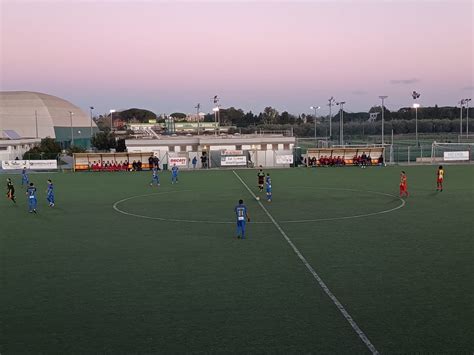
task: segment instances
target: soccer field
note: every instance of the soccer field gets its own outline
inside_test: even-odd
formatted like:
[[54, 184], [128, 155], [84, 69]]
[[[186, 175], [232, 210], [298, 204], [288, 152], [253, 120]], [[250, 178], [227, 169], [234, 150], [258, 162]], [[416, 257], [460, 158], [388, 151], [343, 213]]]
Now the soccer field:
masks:
[[[338, 353], [470, 353], [474, 351], [473, 222], [474, 166], [446, 166], [445, 191], [436, 193], [436, 166], [409, 167], [333, 168], [269, 170], [273, 184], [273, 202], [256, 201], [246, 187], [258, 196], [255, 170], [181, 172], [179, 184], [171, 185], [169, 171], [161, 174], [161, 187], [150, 188], [151, 173], [79, 173], [31, 174], [30, 178], [39, 188], [39, 211], [37, 215], [28, 214], [26, 197], [20, 187], [20, 175], [13, 176], [19, 202], [15, 206], [3, 196], [0, 203], [1, 220], [0, 245], [0, 353], [5, 354], [28, 353]], [[250, 214], [246, 240], [236, 240], [234, 208], [239, 198], [244, 199]], [[407, 172], [410, 197], [403, 200], [398, 197], [399, 172], [403, 169]], [[55, 183], [56, 207], [48, 209], [45, 190], [48, 177]]]

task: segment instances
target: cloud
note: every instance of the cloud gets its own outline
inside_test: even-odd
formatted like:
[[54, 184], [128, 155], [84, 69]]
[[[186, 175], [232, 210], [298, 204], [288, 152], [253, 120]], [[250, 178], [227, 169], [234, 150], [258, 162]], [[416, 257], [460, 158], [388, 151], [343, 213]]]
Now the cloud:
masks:
[[410, 79], [398, 79], [390, 80], [390, 83], [393, 84], [404, 84], [402, 85], [412, 84], [420, 82], [420, 79], [416, 78], [412, 78]]
[[467, 86], [462, 88], [461, 90], [466, 91], [474, 91], [474, 87], [472, 84], [471, 86]]

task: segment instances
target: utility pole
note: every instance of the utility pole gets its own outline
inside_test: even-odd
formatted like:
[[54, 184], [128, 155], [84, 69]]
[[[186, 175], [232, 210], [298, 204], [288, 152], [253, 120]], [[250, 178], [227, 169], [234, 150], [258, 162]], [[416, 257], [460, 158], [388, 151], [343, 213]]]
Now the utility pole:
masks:
[[340, 112], [339, 110], [340, 116], [340, 145], [342, 146], [344, 145], [343, 130], [343, 112], [345, 101], [340, 101], [342, 102], [335, 103], [340, 106]]

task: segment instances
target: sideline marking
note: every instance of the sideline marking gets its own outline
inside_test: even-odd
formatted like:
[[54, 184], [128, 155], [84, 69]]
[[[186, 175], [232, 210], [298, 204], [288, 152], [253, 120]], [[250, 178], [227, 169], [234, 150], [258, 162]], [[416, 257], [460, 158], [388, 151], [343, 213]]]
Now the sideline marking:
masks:
[[[320, 286], [328, 296], [351, 326], [355, 332], [371, 352], [373, 354], [380, 354], [368, 338], [355, 321], [340, 302], [331, 291], [302, 254], [269, 212], [261, 202], [262, 201], [257, 201], [260, 206], [274, 225], [279, 231], [290, 246], [309, 271], [313, 276]], [[234, 174], [254, 198], [256, 197], [252, 190], [248, 186], [237, 173], [233, 171]]]
[[[407, 202], [403, 199], [394, 195], [380, 192], [364, 190], [337, 188], [328, 188], [306, 187], [296, 187], [298, 188], [315, 190], [333, 190], [359, 192], [380, 195], [390, 197], [401, 200], [401, 204], [393, 208], [386, 210], [357, 215], [348, 216], [332, 217], [298, 220], [288, 220], [280, 221], [280, 223], [309, 223], [323, 221], [329, 221], [362, 218], [382, 214], [389, 213], [404, 207]], [[188, 192], [193, 190], [180, 190], [178, 191], [169, 191], [146, 194], [132, 196], [115, 202], [112, 207], [116, 212], [133, 217], [154, 220], [173, 222], [192, 223], [223, 224], [234, 224], [236, 221], [223, 221], [193, 220], [156, 217], [137, 214], [123, 210], [118, 207], [121, 203], [134, 199], [148, 196], [165, 194], [183, 192]], [[273, 222], [256, 221], [251, 224], [270, 224]]]

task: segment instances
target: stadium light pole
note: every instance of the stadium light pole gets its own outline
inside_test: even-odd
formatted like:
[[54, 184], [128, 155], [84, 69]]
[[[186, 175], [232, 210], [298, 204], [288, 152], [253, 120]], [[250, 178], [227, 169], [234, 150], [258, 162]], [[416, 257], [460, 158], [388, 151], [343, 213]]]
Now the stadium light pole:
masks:
[[416, 139], [416, 146], [419, 146], [418, 135], [418, 126], [417, 113], [417, 109], [421, 106], [414, 100], [417, 100], [421, 95], [421, 94], [415, 91], [412, 92], [412, 97], [414, 101], [413, 107], [415, 108], [415, 121]]
[[465, 99], [466, 107], [466, 138], [470, 137], [469, 136], [469, 102], [473, 99], [469, 98], [467, 98]]
[[384, 100], [389, 97], [385, 95], [379, 96], [380, 100], [381, 98], [382, 108], [382, 124], [381, 131], [382, 129], [381, 136], [382, 145], [384, 145]]
[[111, 116], [111, 133], [113, 130], [113, 113], [117, 112], [116, 111], [115, 109], [110, 109], [109, 112]]
[[213, 110], [215, 117], [215, 126], [216, 124], [215, 131], [215, 135], [217, 135], [218, 122], [219, 120], [219, 129], [220, 127], [220, 116], [219, 107], [220, 107], [219, 103], [220, 99], [216, 94], [212, 99], [215, 106], [213, 109]]
[[418, 135], [418, 122], [417, 115], [418, 109], [420, 106], [420, 104], [416, 103], [414, 103], [413, 106], [414, 109], [415, 107], [415, 128], [416, 142], [416, 146], [419, 146]]
[[35, 110], [35, 122], [36, 134], [36, 138], [38, 138], [38, 119], [37, 110]]
[[90, 106], [90, 135], [92, 139], [93, 131], [93, 113], [94, 107], [92, 106]]
[[320, 106], [311, 106], [310, 109], [313, 110], [314, 110], [314, 136], [316, 147], [317, 145], [317, 121], [316, 123], [317, 115], [317, 110], [321, 108]]
[[71, 147], [74, 146], [74, 140], [73, 123], [73, 117], [74, 113], [71, 111], [69, 111], [70, 116], [70, 120], [71, 136]]
[[343, 108], [345, 103], [346, 103], [345, 101], [341, 101], [341, 102], [336, 103], [339, 107], [340, 105], [339, 115], [340, 113], [340, 145], [343, 146], [344, 139], [343, 138]]
[[217, 120], [217, 116], [219, 111], [219, 107], [217, 106], [213, 108], [213, 110], [215, 118], [215, 136], [217, 136], [217, 131], [218, 127]]
[[462, 98], [459, 103], [460, 105], [460, 136], [459, 140], [461, 139], [462, 135], [462, 128], [463, 112], [463, 106], [465, 102], [464, 98], [463, 100]]
[[200, 133], [199, 131], [200, 127], [199, 128], [200, 124], [200, 116], [199, 114], [201, 105], [200, 104], [199, 102], [195, 107], [196, 108], [197, 118], [197, 135], [201, 134]]
[[334, 97], [330, 97], [332, 98], [328, 99], [329, 113], [329, 135], [331, 141], [332, 135], [332, 106], [336, 105], [335, 104], [335, 100]]

